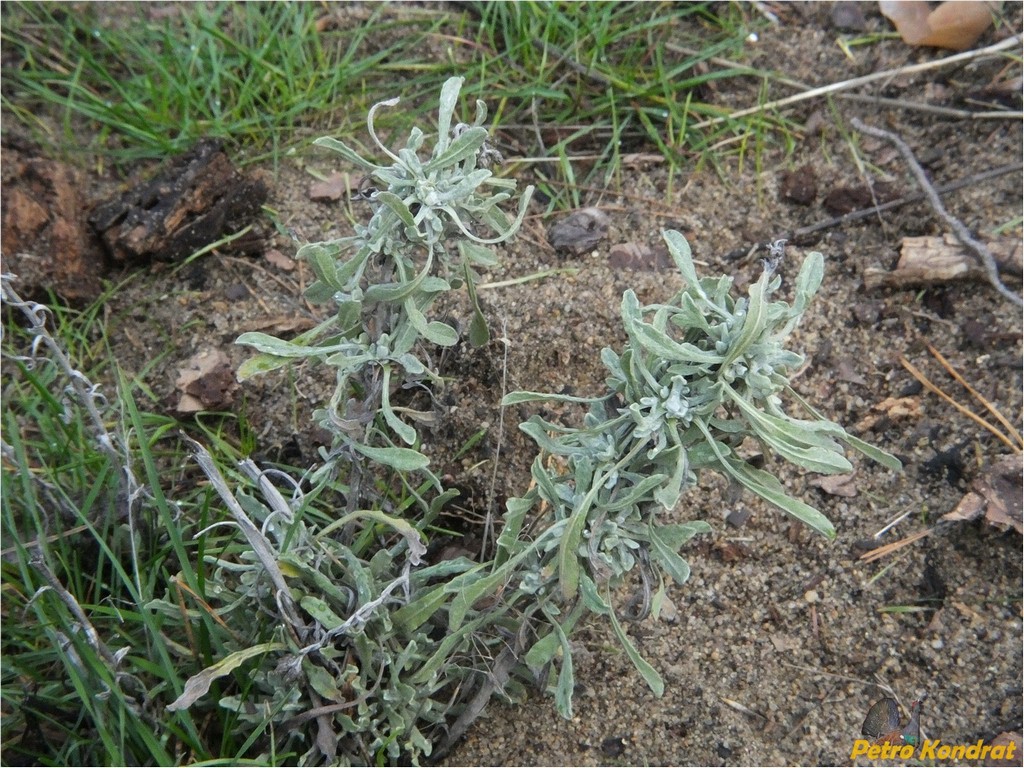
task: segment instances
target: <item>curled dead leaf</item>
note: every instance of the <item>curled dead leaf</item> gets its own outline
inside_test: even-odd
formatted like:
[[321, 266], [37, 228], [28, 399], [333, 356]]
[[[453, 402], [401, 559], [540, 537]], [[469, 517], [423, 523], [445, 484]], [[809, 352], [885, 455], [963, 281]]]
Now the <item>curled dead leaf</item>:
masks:
[[830, 495], [851, 498], [857, 496], [858, 492], [855, 480], [855, 473], [847, 473], [839, 475], [821, 476], [813, 478], [809, 481], [810, 485], [819, 488], [826, 493]]
[[869, 413], [856, 424], [856, 431], [861, 432], [872, 430], [883, 420], [894, 422], [909, 419], [918, 419], [922, 417], [924, 412], [919, 397], [908, 397], [898, 398], [888, 397], [883, 401], [872, 406]]
[[179, 371], [175, 384], [180, 396], [176, 409], [179, 413], [190, 414], [205, 410], [214, 410], [223, 408], [231, 404], [234, 392], [239, 388], [228, 358], [223, 351], [215, 349], [201, 350], [191, 357]]
[[167, 705], [166, 709], [171, 712], [185, 710], [190, 707], [203, 696], [207, 694], [213, 682], [217, 679], [228, 675], [249, 659], [275, 651], [287, 650], [285, 643], [269, 642], [231, 653], [226, 657], [201, 671], [188, 679], [180, 696], [173, 702]]
[[291, 271], [295, 269], [296, 265], [295, 261], [291, 258], [287, 256], [277, 249], [269, 249], [264, 254], [264, 258], [272, 265], [283, 271]]
[[884, 0], [878, 4], [882, 13], [891, 20], [905, 42], [914, 46], [931, 46], [960, 51], [970, 49], [992, 23], [993, 17], [1002, 7], [1002, 2], [943, 2], [933, 10], [928, 3], [917, 0]]
[[839, 380], [864, 386], [867, 386], [867, 380], [857, 371], [858, 361], [848, 358], [844, 358], [839, 361], [836, 373]]
[[351, 187], [349, 174], [345, 173], [335, 173], [325, 180], [311, 185], [309, 192], [309, 197], [312, 201], [321, 202], [331, 202], [339, 200]]
[[955, 509], [943, 516], [944, 521], [967, 521], [974, 520], [983, 515], [989, 524], [1004, 531], [1012, 527], [1019, 533], [1024, 533], [1024, 520], [1022, 520], [1022, 474], [1024, 463], [1020, 454], [1004, 457], [973, 482], [971, 490], [961, 500]]

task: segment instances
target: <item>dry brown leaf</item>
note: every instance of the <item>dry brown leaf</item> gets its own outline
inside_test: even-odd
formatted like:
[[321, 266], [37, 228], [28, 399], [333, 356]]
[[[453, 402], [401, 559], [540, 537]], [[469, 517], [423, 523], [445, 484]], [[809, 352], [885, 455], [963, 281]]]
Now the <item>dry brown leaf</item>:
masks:
[[192, 356], [179, 371], [175, 386], [181, 394], [176, 408], [179, 413], [189, 414], [204, 410], [216, 410], [231, 404], [234, 392], [239, 388], [228, 358], [222, 350], [203, 350]]
[[839, 361], [836, 373], [839, 380], [864, 386], [868, 383], [861, 374], [857, 371], [858, 362], [848, 358], [844, 358]]
[[311, 185], [309, 192], [309, 198], [314, 201], [319, 202], [332, 202], [338, 200], [351, 188], [349, 174], [345, 173], [336, 173], [325, 180]]
[[820, 488], [821, 490], [830, 495], [852, 498], [856, 496], [858, 492], [855, 480], [855, 473], [845, 473], [847, 474], [814, 477], [808, 482], [811, 486]]
[[896, 398], [890, 397], [871, 407], [870, 412], [856, 424], [856, 431], [861, 432], [872, 430], [881, 420], [886, 419], [896, 421], [921, 418], [924, 412], [919, 397], [910, 397]]
[[973, 481], [971, 490], [962, 499], [955, 509], [943, 516], [943, 520], [952, 521], [966, 521], [975, 520], [983, 514], [990, 525], [1005, 531], [1012, 527], [1019, 533], [1024, 533], [1024, 521], [1022, 521], [1022, 474], [1024, 463], [1020, 454], [1005, 457], [992, 466], [984, 474]]
[[294, 260], [287, 256], [277, 249], [269, 249], [264, 254], [264, 258], [272, 265], [284, 271], [291, 271], [295, 269], [296, 264]]
[[914, 46], [930, 46], [962, 51], [971, 48], [982, 34], [992, 23], [993, 15], [1001, 9], [1003, 2], [944, 2], [932, 11], [928, 3], [917, 0], [884, 0], [878, 4], [882, 13], [891, 20], [905, 42]]
[[268, 642], [231, 653], [224, 658], [189, 678], [186, 682], [182, 694], [173, 702], [167, 705], [166, 709], [172, 712], [186, 710], [208, 693], [211, 686], [214, 681], [231, 673], [242, 664], [253, 657], [277, 651], [284, 651], [288, 649], [284, 643]]
[[662, 601], [660, 607], [660, 617], [662, 621], [671, 624], [676, 622], [679, 617], [679, 612], [674, 602], [666, 596], [662, 598]]

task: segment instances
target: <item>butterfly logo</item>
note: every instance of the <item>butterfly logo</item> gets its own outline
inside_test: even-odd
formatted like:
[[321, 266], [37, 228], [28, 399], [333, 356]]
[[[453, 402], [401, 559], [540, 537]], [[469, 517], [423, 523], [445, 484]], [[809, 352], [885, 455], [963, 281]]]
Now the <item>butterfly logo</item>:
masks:
[[874, 739], [874, 745], [916, 746], [920, 745], [920, 715], [924, 696], [911, 703], [910, 718], [901, 729], [901, 719], [899, 705], [894, 698], [883, 698], [873, 704], [869, 710], [861, 729], [862, 735]]

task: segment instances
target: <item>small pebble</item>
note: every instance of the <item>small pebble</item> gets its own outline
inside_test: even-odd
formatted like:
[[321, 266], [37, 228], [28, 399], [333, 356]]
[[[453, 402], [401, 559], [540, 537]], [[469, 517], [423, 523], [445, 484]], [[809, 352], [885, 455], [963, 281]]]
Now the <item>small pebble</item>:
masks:
[[818, 603], [819, 599], [818, 593], [814, 590], [808, 590], [804, 595], [804, 599], [807, 603], [811, 604]]

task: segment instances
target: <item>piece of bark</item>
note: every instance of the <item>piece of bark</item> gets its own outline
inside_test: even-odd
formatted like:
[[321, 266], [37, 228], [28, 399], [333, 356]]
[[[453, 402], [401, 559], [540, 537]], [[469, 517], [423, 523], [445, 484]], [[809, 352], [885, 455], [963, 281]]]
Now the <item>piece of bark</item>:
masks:
[[[943, 283], [962, 280], [988, 281], [987, 274], [975, 256], [969, 253], [953, 234], [947, 234], [941, 237], [932, 236], [904, 238], [900, 258], [895, 269], [891, 271], [875, 267], [864, 269], [864, 286], [869, 289]], [[1007, 238], [985, 244], [991, 251], [1001, 272], [1020, 275], [1022, 268], [1022, 247], [1020, 239]]]
[[217, 140], [203, 140], [189, 153], [175, 159], [153, 179], [98, 207], [89, 219], [115, 262], [135, 264], [153, 261], [174, 261], [184, 259], [201, 248], [245, 227], [255, 216], [268, 195], [263, 179], [246, 177], [235, 169]]
[[42, 296], [48, 288], [69, 302], [90, 302], [99, 295], [102, 289], [101, 278], [106, 269], [104, 254], [87, 225], [85, 203], [80, 193], [83, 184], [80, 173], [70, 166], [54, 161], [38, 158], [27, 159], [13, 150], [5, 150], [2, 176], [3, 190], [2, 220], [3, 270], [19, 276], [19, 292], [27, 296]]

